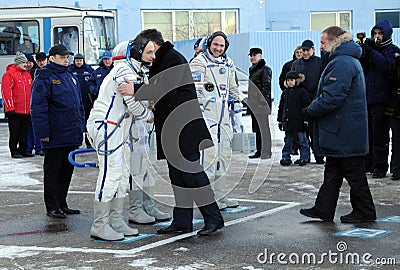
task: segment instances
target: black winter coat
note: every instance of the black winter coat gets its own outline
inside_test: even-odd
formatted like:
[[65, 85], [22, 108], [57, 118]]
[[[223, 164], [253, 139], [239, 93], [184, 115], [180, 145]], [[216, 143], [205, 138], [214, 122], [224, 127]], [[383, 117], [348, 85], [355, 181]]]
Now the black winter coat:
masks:
[[[172, 44], [167, 41], [157, 50], [155, 62], [150, 68], [150, 85], [157, 88], [158, 94], [161, 93], [162, 97], [155, 100], [154, 116], [157, 145], [157, 159], [166, 159], [166, 149], [172, 146], [172, 151], [177, 152], [174, 147], [176, 140], [179, 136], [179, 148], [182, 154], [192, 154], [197, 153], [202, 149], [212, 146], [212, 139], [202, 115], [198, 101], [194, 84], [189, 66], [186, 60], [179, 52], [174, 49]], [[168, 160], [170, 161], [169, 150], [168, 150]], [[189, 106], [185, 108], [179, 107], [185, 105]], [[170, 123], [166, 124], [168, 120], [172, 120]]]
[[298, 59], [293, 62], [292, 70], [305, 75], [305, 81], [299, 85], [303, 87], [307, 90], [312, 100], [315, 97], [318, 86], [319, 81], [322, 71], [322, 66], [320, 57], [314, 55], [307, 60], [303, 58]]
[[310, 103], [310, 98], [307, 91], [301, 87], [297, 86], [294, 88], [287, 88], [282, 92], [278, 112], [278, 122], [282, 122], [284, 131], [292, 132], [296, 132], [305, 131], [305, 127], [304, 123], [305, 119], [302, 113], [302, 109], [307, 107]]
[[[257, 87], [260, 92], [261, 92], [268, 104], [269, 108], [271, 108], [272, 99], [271, 98], [271, 86], [272, 72], [271, 68], [267, 66], [265, 60], [261, 58], [256, 64], [251, 66], [249, 69], [249, 78]], [[249, 89], [249, 95], [253, 94], [250, 92], [254, 89], [251, 86]]]

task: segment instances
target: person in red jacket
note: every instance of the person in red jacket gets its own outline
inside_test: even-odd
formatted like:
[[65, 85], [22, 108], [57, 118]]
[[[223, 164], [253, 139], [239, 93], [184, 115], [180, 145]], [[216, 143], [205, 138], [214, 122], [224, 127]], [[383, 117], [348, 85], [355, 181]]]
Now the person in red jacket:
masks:
[[4, 100], [4, 104], [6, 115], [8, 119], [8, 124], [10, 136], [9, 137], [9, 147], [12, 158], [32, 157], [35, 156], [27, 152], [27, 137], [30, 120], [30, 96], [32, 81], [31, 75], [27, 69], [27, 63], [28, 61], [26, 57], [23, 53], [17, 52], [13, 64], [8, 65], [2, 79], [2, 96]]

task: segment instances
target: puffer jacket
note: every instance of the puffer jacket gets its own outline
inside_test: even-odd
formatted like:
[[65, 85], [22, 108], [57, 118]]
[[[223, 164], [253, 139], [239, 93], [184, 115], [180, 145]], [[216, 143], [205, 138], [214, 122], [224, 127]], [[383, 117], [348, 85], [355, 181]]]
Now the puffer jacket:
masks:
[[333, 52], [329, 58], [330, 60], [323, 72], [318, 86], [317, 95], [307, 109], [308, 114], [315, 119], [314, 124], [314, 139], [318, 144], [323, 155], [330, 157], [344, 157], [363, 156], [368, 153], [367, 108], [365, 90], [365, 80], [361, 65], [358, 59], [362, 53], [361, 47], [357, 43], [352, 40], [352, 34], [345, 33], [339, 37], [337, 43], [335, 43]]
[[77, 78], [63, 66], [50, 62], [46, 66], [38, 70], [38, 74], [34, 81], [32, 88], [31, 109], [31, 116], [34, 129], [37, 138], [44, 138], [49, 137], [49, 142], [42, 142], [43, 148], [56, 148], [70, 146], [80, 146], [83, 140], [84, 122], [85, 115], [81, 97], [79, 82]]
[[390, 22], [386, 20], [383, 20], [373, 27], [371, 33], [371, 35], [376, 28], [380, 29], [383, 33], [383, 42], [385, 45], [381, 46], [378, 44], [369, 54], [365, 56], [364, 65], [364, 70], [366, 82], [367, 100], [368, 104], [389, 104], [391, 96], [391, 87], [389, 79], [388, 81], [389, 73], [389, 69], [396, 56], [396, 53], [400, 53], [400, 49], [391, 43], [391, 36], [393, 31]]
[[23, 114], [30, 114], [30, 100], [32, 81], [31, 75], [28, 71], [20, 69], [17, 65], [13, 64], [7, 66], [6, 71], [2, 78], [2, 83], [1, 88], [3, 101], [5, 109], [5, 112], [15, 111], [16, 113]]

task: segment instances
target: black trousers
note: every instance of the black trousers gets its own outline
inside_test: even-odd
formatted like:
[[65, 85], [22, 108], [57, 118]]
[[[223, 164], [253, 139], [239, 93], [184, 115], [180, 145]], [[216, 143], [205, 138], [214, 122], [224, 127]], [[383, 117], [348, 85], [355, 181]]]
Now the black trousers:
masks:
[[192, 228], [193, 212], [193, 202], [196, 203], [203, 217], [205, 225], [210, 224], [218, 224], [223, 223], [223, 218], [214, 197], [214, 194], [207, 176], [200, 165], [199, 159], [200, 157], [200, 153], [190, 154], [184, 157], [195, 164], [195, 169], [188, 170], [176, 165], [175, 162], [168, 161], [169, 175], [173, 188], [175, 200], [175, 206], [173, 210], [173, 219], [172, 224], [182, 228]]
[[390, 163], [390, 170], [392, 174], [400, 175], [400, 118], [392, 117], [390, 117], [389, 120], [390, 127], [392, 131], [392, 153]]
[[70, 184], [74, 168], [72, 164], [68, 160], [68, 156], [70, 152], [76, 149], [73, 145], [68, 147], [56, 148], [45, 149], [44, 164], [43, 166], [44, 170], [44, 198], [46, 209], [47, 211], [56, 210], [62, 208], [68, 207], [66, 200], [68, 191]]
[[267, 113], [262, 115], [260, 115], [259, 120], [263, 120], [263, 124], [261, 128], [264, 128], [265, 132], [265, 137], [263, 141], [262, 137], [260, 126], [256, 118], [256, 117], [252, 111], [250, 111], [250, 113], [252, 121], [252, 131], [255, 133], [256, 137], [256, 154], [260, 154], [262, 156], [271, 156], [272, 152], [271, 151], [272, 144], [271, 139], [271, 134], [269, 124], [269, 118]]
[[389, 150], [389, 143], [390, 139], [389, 130], [389, 117], [385, 115], [385, 105], [381, 104], [369, 104], [368, 107], [369, 133], [369, 154], [366, 161], [367, 167], [372, 165], [374, 171], [383, 172], [387, 172], [389, 166], [388, 162]]
[[327, 157], [324, 172], [324, 181], [319, 190], [315, 204], [316, 209], [320, 212], [323, 217], [327, 219], [333, 219], [334, 217], [340, 190], [344, 178], [348, 181], [350, 188], [350, 200], [354, 213], [361, 216], [376, 217], [375, 208], [365, 173], [364, 156], [360, 156], [358, 157], [345, 157], [341, 158]]
[[8, 120], [9, 134], [10, 132], [9, 141], [9, 148], [12, 155], [18, 153], [22, 154], [26, 154], [28, 145], [27, 140], [28, 132], [30, 124], [30, 114], [15, 114], [11, 115], [7, 114]]

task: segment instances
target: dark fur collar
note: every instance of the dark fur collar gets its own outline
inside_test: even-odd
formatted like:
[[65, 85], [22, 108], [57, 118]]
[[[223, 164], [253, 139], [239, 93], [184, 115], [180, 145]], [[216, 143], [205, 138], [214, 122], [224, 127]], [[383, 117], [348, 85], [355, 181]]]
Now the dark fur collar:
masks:
[[264, 59], [260, 59], [256, 64], [251, 66], [249, 72], [252, 73], [256, 70], [263, 68], [266, 64], [265, 60]]

